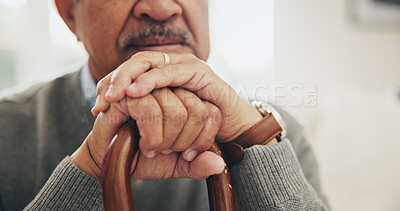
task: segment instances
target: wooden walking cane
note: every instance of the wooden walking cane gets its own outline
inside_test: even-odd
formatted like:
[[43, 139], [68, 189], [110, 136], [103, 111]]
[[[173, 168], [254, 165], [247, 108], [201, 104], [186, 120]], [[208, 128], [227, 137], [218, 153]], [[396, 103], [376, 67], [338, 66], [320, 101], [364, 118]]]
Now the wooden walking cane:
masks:
[[[110, 144], [107, 148], [103, 163], [101, 181], [104, 209], [107, 211], [112, 211], [116, 210], [120, 211], [135, 211], [134, 206], [131, 187], [131, 166], [134, 156], [138, 150], [138, 141], [140, 137], [137, 127], [135, 123], [127, 123], [120, 128]], [[224, 172], [219, 175], [210, 176], [207, 180], [207, 184], [210, 208], [211, 211], [234, 211], [236, 210], [230, 175], [226, 166]], [[217, 144], [213, 143], [209, 150], [221, 156], [221, 152]]]

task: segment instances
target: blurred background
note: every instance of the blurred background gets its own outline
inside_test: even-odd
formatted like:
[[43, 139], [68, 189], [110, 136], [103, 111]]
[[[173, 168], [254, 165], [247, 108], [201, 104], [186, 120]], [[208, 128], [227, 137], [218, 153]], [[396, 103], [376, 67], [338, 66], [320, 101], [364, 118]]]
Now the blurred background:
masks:
[[[319, 161], [321, 170], [323, 186], [332, 206], [333, 210], [400, 210], [400, 96], [400, 4], [398, 0], [278, 0], [248, 0], [244, 2], [239, 0], [210, 0], [210, 20], [212, 47], [209, 63], [218, 74], [235, 87], [242, 96], [266, 100], [288, 110], [300, 120], [305, 127]], [[12, 87], [26, 87], [35, 82], [76, 69], [88, 59], [82, 47], [69, 32], [49, 2], [41, 0], [0, 0], [0, 90]]]

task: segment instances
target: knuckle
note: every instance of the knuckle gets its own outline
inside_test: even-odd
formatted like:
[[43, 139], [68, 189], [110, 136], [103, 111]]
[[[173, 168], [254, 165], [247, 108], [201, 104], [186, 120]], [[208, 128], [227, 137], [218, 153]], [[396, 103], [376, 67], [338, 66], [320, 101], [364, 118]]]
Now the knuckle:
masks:
[[112, 73], [110, 75], [109, 83], [112, 84], [118, 83], [120, 75], [121, 75], [121, 71], [122, 73], [124, 69], [124, 65], [123, 67], [122, 65]]

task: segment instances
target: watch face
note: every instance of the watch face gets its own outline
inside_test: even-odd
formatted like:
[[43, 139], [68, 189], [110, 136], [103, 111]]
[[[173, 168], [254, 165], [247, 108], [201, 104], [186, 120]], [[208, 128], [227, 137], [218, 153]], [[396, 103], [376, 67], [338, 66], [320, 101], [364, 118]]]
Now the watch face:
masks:
[[258, 101], [254, 101], [250, 104], [253, 106], [264, 116], [271, 113], [277, 121], [283, 130], [281, 133], [281, 138], [284, 138], [286, 135], [286, 126], [282, 118], [276, 109], [274, 108], [270, 105], [264, 102]]

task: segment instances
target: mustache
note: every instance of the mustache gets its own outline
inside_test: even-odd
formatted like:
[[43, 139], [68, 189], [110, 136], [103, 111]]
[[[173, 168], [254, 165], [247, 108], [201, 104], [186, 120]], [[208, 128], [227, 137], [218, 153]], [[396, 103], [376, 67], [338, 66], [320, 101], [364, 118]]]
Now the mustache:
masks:
[[169, 26], [167, 22], [150, 22], [143, 28], [133, 31], [131, 31], [126, 34], [121, 35], [117, 42], [118, 46], [127, 50], [128, 49], [133, 46], [140, 44], [140, 42], [152, 37], [163, 37], [172, 38], [178, 40], [181, 44], [186, 45], [190, 45], [193, 39], [190, 33], [186, 32], [186, 31]]

